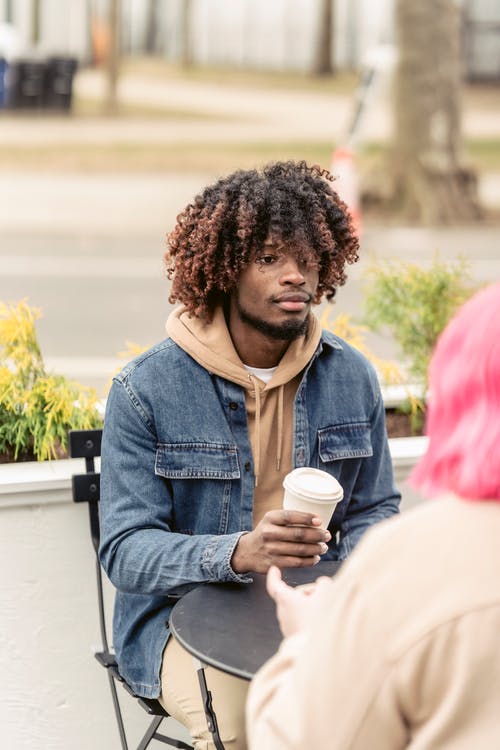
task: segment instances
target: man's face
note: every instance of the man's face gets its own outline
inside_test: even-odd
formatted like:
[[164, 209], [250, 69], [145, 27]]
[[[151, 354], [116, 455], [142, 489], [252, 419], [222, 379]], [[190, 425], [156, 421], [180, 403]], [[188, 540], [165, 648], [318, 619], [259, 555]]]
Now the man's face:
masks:
[[296, 249], [291, 245], [282, 243], [276, 244], [268, 239], [240, 274], [237, 286], [231, 296], [231, 314], [238, 316], [240, 322], [246, 326], [263, 333], [272, 339], [283, 340], [292, 340], [304, 334], [307, 329], [310, 310], [317, 289], [319, 277], [317, 265], [298, 260]]

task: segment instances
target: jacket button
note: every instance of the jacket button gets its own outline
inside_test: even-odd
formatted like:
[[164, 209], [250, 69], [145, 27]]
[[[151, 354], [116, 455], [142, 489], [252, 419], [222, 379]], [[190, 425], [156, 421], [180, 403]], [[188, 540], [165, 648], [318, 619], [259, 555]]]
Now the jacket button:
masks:
[[250, 471], [251, 467], [251, 463], [250, 462], [246, 462], [244, 465], [244, 467], [247, 472]]
[[230, 402], [229, 404], [229, 408], [234, 411], [238, 409], [238, 404], [235, 402]]

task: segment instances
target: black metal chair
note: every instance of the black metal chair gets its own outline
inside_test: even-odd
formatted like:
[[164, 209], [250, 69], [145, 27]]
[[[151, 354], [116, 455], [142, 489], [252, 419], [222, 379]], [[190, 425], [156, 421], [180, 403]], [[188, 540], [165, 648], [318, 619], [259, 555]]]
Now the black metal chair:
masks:
[[98, 605], [101, 635], [103, 650], [94, 654], [97, 661], [106, 669], [112, 696], [114, 708], [120, 736], [122, 750], [128, 750], [124, 724], [115, 682], [119, 682], [147, 713], [154, 717], [136, 750], [145, 750], [153, 739], [170, 746], [182, 750], [193, 750], [191, 746], [180, 740], [158, 733], [159, 724], [169, 715], [157, 700], [137, 696], [120, 675], [114, 654], [110, 650], [108, 643], [104, 603], [102, 572], [98, 557], [100, 531], [98, 507], [100, 496], [100, 475], [95, 469], [95, 458], [100, 457], [102, 430], [77, 430], [69, 432], [69, 446], [71, 458], [85, 458], [86, 473], [72, 476], [72, 492], [74, 502], [88, 502], [91, 539], [96, 555], [96, 566]]

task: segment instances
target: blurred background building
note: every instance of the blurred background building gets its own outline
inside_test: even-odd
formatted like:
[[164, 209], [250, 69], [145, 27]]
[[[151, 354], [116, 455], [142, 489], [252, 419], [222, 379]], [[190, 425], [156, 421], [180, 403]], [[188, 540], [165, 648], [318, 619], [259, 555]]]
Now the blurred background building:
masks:
[[[133, 55], [155, 53], [173, 62], [185, 61], [200, 65], [225, 65], [255, 69], [308, 72], [324, 62], [325, 49], [331, 68], [357, 70], [363, 65], [367, 51], [380, 44], [390, 44], [393, 40], [394, 0], [300, 0], [156, 0], [121, 0], [121, 36], [123, 53]], [[108, 34], [108, 1], [104, 0], [0, 0], [0, 23], [13, 26], [17, 40], [12, 44], [5, 28], [0, 33], [0, 55], [59, 54], [76, 56], [81, 64], [86, 64], [103, 54]], [[500, 80], [500, 3], [496, 0], [456, 0], [461, 9], [464, 43], [464, 73], [468, 80]]]

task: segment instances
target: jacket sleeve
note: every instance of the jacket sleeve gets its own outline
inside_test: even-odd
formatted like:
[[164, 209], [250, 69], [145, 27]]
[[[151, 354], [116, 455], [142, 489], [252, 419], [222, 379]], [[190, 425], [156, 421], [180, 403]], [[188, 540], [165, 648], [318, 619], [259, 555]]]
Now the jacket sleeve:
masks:
[[402, 496], [395, 486], [392, 463], [386, 430], [384, 405], [380, 389], [377, 382], [375, 405], [370, 423], [370, 436], [372, 448], [372, 455], [363, 459], [355, 482], [348, 507], [340, 527], [338, 559], [345, 559], [355, 547], [368, 528], [374, 524], [399, 512], [399, 504]]
[[100, 521], [101, 529], [100, 560], [109, 578], [117, 589], [128, 593], [180, 596], [197, 583], [222, 581], [247, 582], [249, 578], [237, 575], [230, 566], [231, 556], [242, 532], [225, 535], [187, 535], [173, 532], [173, 506], [170, 486], [165, 480], [155, 474], [156, 438], [141, 411], [141, 405], [126, 390], [122, 382], [115, 380], [108, 398], [102, 444]]

